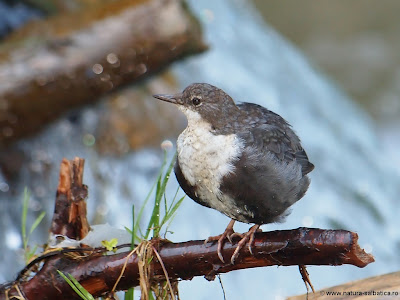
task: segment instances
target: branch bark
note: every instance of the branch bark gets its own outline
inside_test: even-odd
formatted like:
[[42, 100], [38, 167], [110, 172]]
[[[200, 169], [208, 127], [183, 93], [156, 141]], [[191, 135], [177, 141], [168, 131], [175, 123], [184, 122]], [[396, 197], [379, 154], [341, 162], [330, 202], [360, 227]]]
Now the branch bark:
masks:
[[86, 217], [86, 200], [88, 193], [87, 186], [83, 184], [83, 177], [84, 159], [76, 157], [74, 160], [70, 161], [64, 158], [61, 162], [59, 180], [59, 184], [57, 190], [54, 213], [50, 231], [51, 235], [63, 235], [76, 240], [80, 240], [84, 238], [90, 229], [90, 227]]
[[[357, 234], [349, 231], [341, 230], [327, 230], [312, 228], [297, 228], [299, 229], [256, 233], [252, 254], [244, 247], [234, 265], [221, 262], [218, 256], [216, 243], [202, 240], [174, 243], [166, 240], [154, 239], [148, 242], [151, 250], [157, 251], [171, 281], [189, 280], [196, 276], [204, 276], [209, 280], [213, 280], [215, 275], [241, 269], [278, 265], [282, 266], [297, 265], [335, 265], [349, 264], [359, 267], [364, 267], [375, 260], [372, 256], [359, 247]], [[79, 297], [56, 271], [71, 273], [95, 298], [111, 291], [123, 271], [123, 275], [117, 285], [115, 290], [123, 290], [139, 285], [139, 264], [140, 254], [127, 252], [106, 256], [98, 249], [81, 248], [81, 249], [64, 249], [47, 252], [40, 262], [45, 261], [40, 270], [29, 279], [24, 275], [29, 270], [23, 270], [17, 281], [0, 286], [0, 300], [23, 296], [27, 299], [79, 299]], [[82, 228], [87, 228], [85, 198], [88, 190], [82, 183], [83, 159], [76, 158], [72, 161], [62, 160], [60, 174], [60, 181], [57, 193], [55, 212], [51, 229], [52, 234], [69, 234], [70, 238], [82, 239], [86, 233]], [[165, 282], [164, 269], [155, 254], [149, 265], [150, 282]], [[237, 246], [238, 239], [233, 239], [233, 244], [225, 243], [223, 250], [224, 261], [229, 261]], [[73, 256], [72, 251], [79, 254]]]

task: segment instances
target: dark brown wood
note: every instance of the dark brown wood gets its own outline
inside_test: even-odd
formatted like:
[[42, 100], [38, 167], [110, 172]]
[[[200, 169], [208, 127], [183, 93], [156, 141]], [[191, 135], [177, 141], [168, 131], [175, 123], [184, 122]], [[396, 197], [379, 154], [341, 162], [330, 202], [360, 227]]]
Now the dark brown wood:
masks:
[[76, 157], [75, 159], [70, 161], [64, 158], [60, 167], [59, 184], [57, 189], [55, 207], [54, 213], [50, 230], [50, 233], [54, 235], [63, 235], [76, 240], [81, 240], [86, 236], [90, 228], [89, 224], [86, 217], [86, 200], [88, 193], [87, 186], [83, 184], [84, 159]]
[[[242, 250], [235, 264], [222, 263], [218, 256], [216, 243], [204, 244], [204, 240], [178, 243], [172, 243], [154, 239], [152, 243], [160, 255], [163, 261], [171, 280], [189, 280], [195, 276], [204, 276], [212, 281], [217, 273], [225, 273], [240, 269], [278, 265], [334, 265], [351, 264], [361, 268], [374, 261], [372, 255], [365, 253], [357, 243], [358, 238], [357, 234], [343, 230], [329, 230], [306, 228], [299, 228], [292, 230], [265, 232], [256, 234], [253, 255], [246, 248]], [[81, 260], [74, 260], [63, 255], [59, 255], [48, 260], [40, 271], [29, 281], [19, 283], [19, 289], [30, 299], [79, 299], [62, 278], [58, 275], [56, 270], [71, 274], [91, 293], [95, 296], [99, 296], [111, 290], [120, 274], [129, 252], [107, 256], [97, 255]], [[117, 287], [119, 291], [139, 284], [139, 275], [137, 257], [135, 253], [128, 260], [127, 268]], [[158, 260], [153, 258], [151, 265], [152, 280], [161, 282], [164, 278], [164, 273]], [[236, 238], [233, 245], [226, 243], [223, 250], [223, 254], [227, 262], [236, 248], [238, 240]], [[15, 289], [10, 289], [9, 294], [16, 295]], [[40, 289], [40, 297], [36, 294]], [[0, 294], [0, 299], [6, 298]]]
[[103, 5], [99, 4], [95, 9], [67, 13], [51, 17], [47, 19], [29, 23], [2, 43], [0, 50], [0, 146], [9, 144], [16, 139], [36, 132], [51, 121], [72, 108], [95, 102], [104, 94], [114, 90], [121, 85], [135, 82], [167, 66], [173, 62], [186, 56], [206, 50], [199, 23], [190, 12], [183, 0], [120, 0], [118, 1], [107, 1]]

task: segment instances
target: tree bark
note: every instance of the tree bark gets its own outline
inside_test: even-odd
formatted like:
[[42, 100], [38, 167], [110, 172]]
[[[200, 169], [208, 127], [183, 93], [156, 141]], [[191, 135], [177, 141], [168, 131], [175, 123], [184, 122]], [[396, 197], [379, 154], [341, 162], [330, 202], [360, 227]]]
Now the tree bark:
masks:
[[88, 193], [87, 186], [83, 184], [83, 176], [84, 160], [77, 157], [74, 160], [70, 161], [64, 158], [61, 164], [60, 169], [59, 184], [57, 190], [54, 213], [50, 231], [51, 235], [61, 235], [66, 236], [71, 239], [80, 240], [86, 236], [90, 229], [90, 227], [86, 217], [86, 200]]

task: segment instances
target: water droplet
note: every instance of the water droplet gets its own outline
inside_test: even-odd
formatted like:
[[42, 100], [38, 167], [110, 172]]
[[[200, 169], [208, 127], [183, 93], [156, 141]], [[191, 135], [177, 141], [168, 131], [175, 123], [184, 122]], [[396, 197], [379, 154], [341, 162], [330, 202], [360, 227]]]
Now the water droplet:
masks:
[[22, 243], [21, 239], [20, 234], [14, 231], [8, 231], [7, 230], [5, 239], [7, 242], [7, 246], [11, 249], [15, 249], [15, 250], [21, 247]]
[[107, 62], [111, 64], [117, 64], [115, 63], [119, 62], [118, 56], [114, 53], [109, 53], [107, 56]]
[[83, 137], [83, 144], [86, 146], [90, 147], [94, 145], [95, 143], [95, 139], [96, 141], [95, 137], [91, 134], [85, 134]]
[[95, 74], [101, 74], [103, 71], [103, 66], [100, 64], [97, 63], [93, 65], [92, 70]]
[[306, 227], [309, 227], [313, 225], [313, 217], [311, 216], [304, 216], [302, 220], [302, 225]]
[[9, 185], [5, 182], [0, 182], [0, 191], [3, 192], [8, 192], [9, 190]]
[[142, 74], [146, 73], [147, 71], [147, 67], [144, 63], [140, 63], [142, 64], [137, 65], [136, 69], [137, 73]]
[[363, 246], [365, 252], [368, 253], [372, 253], [373, 249], [373, 246], [370, 244], [365, 244], [364, 247]]

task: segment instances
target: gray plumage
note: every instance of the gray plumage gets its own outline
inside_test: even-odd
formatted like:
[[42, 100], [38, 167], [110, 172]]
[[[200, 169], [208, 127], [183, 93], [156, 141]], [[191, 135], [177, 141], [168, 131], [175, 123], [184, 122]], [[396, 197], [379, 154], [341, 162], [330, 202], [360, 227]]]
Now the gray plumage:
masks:
[[232, 98], [220, 89], [206, 83], [197, 83], [187, 87], [182, 94], [172, 95], [154, 95], [158, 99], [175, 103], [188, 117], [188, 126], [178, 139], [178, 157], [175, 168], [175, 173], [178, 181], [187, 195], [200, 204], [220, 211], [232, 219], [247, 223], [264, 224], [279, 221], [288, 214], [287, 209], [305, 195], [310, 182], [307, 174], [315, 168], [309, 161], [306, 153], [302, 147], [299, 139], [290, 126], [282, 117], [261, 106], [249, 103], [235, 104]]

